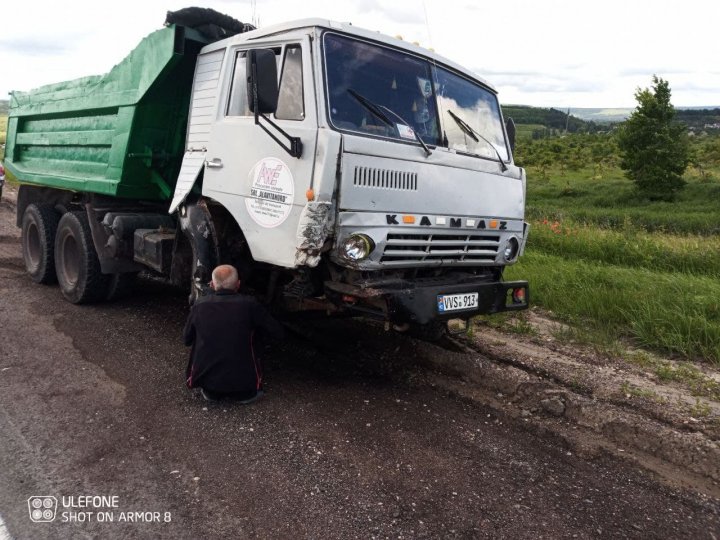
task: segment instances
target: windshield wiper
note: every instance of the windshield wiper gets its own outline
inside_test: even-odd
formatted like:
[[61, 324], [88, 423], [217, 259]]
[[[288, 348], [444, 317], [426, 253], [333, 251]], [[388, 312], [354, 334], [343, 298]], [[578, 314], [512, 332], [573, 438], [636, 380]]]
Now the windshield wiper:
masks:
[[471, 137], [475, 142], [479, 142], [478, 137], [488, 144], [494, 151], [498, 157], [498, 161], [503, 172], [507, 171], [507, 168], [501, 155], [493, 143], [492, 143], [486, 138], [474, 129], [462, 119], [455, 114], [455, 113], [448, 109], [447, 112], [465, 134]]
[[413, 127], [408, 124], [405, 120], [396, 113], [384, 105], [379, 106], [384, 109], [393, 115], [398, 119], [411, 130], [415, 138], [420, 144], [428, 156], [432, 154], [431, 150], [417, 133]]
[[393, 122], [381, 111], [379, 107], [369, 100], [352, 89], [348, 89], [348, 93], [349, 93], [362, 105], [373, 114], [387, 125], [391, 127], [395, 127], [394, 126]]
[[428, 156], [432, 154], [431, 150], [428, 147], [412, 126], [396, 113], [384, 105], [378, 105], [364, 97], [352, 89], [348, 89], [348, 92], [362, 105], [382, 121], [391, 127], [396, 127], [384, 113], [380, 110], [383, 109], [398, 119], [412, 131], [414, 137], [420, 144]]

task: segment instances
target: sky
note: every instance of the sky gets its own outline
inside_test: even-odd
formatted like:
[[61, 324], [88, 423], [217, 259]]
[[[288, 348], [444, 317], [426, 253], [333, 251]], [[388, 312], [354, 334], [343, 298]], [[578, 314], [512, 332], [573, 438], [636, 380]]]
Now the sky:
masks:
[[669, 81], [675, 106], [720, 106], [720, 3], [716, 0], [573, 0], [301, 0], [210, 0], [194, 3], [189, 0], [124, 0], [110, 3], [106, 0], [27, 0], [6, 5], [0, 13], [0, 99], [5, 99], [10, 90], [27, 90], [41, 85], [106, 72], [117, 63], [146, 35], [163, 25], [167, 11], [194, 5], [213, 8], [245, 22], [257, 21], [261, 27], [300, 18], [319, 17], [345, 22], [434, 48], [436, 52], [472, 70], [497, 88], [501, 103], [564, 108], [568, 107], [617, 108], [635, 107], [634, 93], [638, 87], [650, 87], [654, 73]]

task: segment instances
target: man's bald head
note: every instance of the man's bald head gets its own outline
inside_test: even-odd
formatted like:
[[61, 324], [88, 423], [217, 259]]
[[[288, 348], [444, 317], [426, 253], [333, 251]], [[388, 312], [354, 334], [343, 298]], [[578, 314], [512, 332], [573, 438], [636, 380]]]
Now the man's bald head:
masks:
[[220, 265], [213, 270], [212, 275], [212, 285], [214, 290], [224, 289], [233, 290], [237, 290], [240, 284], [237, 271], [232, 265]]

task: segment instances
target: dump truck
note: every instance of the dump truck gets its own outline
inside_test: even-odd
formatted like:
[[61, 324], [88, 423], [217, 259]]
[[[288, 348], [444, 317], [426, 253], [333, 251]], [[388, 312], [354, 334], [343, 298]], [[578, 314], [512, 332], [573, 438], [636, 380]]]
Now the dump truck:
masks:
[[241, 24], [231, 31], [208, 31], [209, 24], [169, 17], [165, 26], [144, 38], [132, 52], [108, 73], [11, 93], [5, 164], [21, 183], [17, 201], [17, 225], [22, 228], [22, 253], [29, 276], [37, 283], [58, 283], [64, 298], [76, 304], [109, 300], [125, 293], [142, 270], [188, 288], [191, 301], [208, 292], [211, 270], [221, 262], [237, 267], [245, 290], [285, 314], [310, 313], [373, 317], [399, 329], [438, 329], [448, 320], [528, 308], [528, 282], [502, 280], [503, 270], [522, 255], [530, 228], [525, 221], [526, 172], [513, 163], [514, 124], [504, 121], [495, 88], [472, 72], [426, 48], [345, 23], [312, 18], [258, 29]]

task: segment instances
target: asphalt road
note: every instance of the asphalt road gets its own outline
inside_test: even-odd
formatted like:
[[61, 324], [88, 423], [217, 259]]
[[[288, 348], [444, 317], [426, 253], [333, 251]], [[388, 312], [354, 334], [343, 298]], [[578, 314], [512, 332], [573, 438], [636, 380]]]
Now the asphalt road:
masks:
[[[268, 344], [264, 351], [267, 368], [267, 397], [251, 406], [209, 404], [183, 386], [187, 352], [179, 340], [187, 310], [184, 293], [153, 280], [141, 279], [136, 296], [113, 304], [74, 307], [64, 301], [56, 287], [34, 285], [25, 275], [10, 204], [0, 204], [0, 539], [85, 538], [569, 538], [720, 538], [719, 502], [667, 488], [623, 462], [605, 456], [589, 461], [569, 451], [550, 436], [539, 436], [499, 411], [433, 387], [424, 358], [438, 351], [410, 339], [351, 321], [308, 323], [298, 328], [309, 337], [289, 336], [284, 343]], [[29, 517], [28, 497], [53, 495], [58, 503], [53, 522], [35, 523]], [[78, 507], [87, 495], [107, 497], [99, 506]]]

